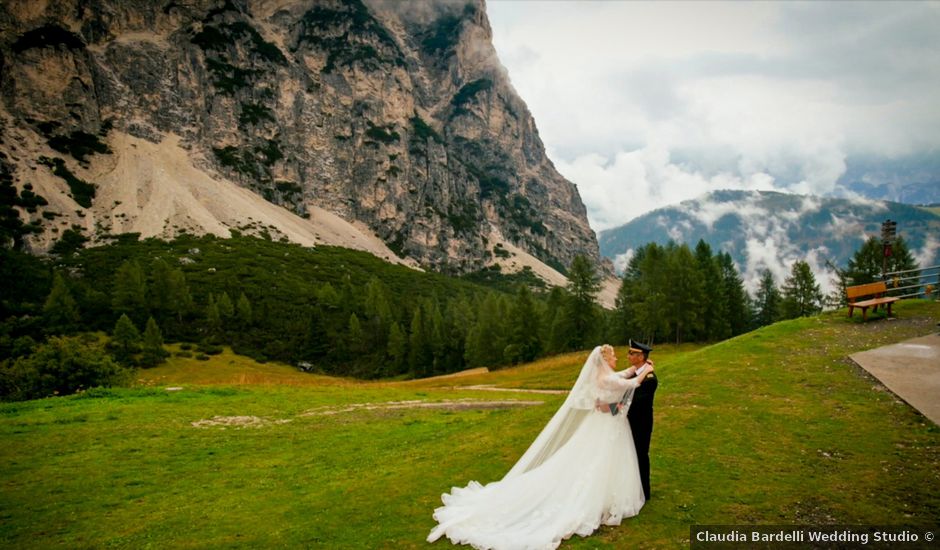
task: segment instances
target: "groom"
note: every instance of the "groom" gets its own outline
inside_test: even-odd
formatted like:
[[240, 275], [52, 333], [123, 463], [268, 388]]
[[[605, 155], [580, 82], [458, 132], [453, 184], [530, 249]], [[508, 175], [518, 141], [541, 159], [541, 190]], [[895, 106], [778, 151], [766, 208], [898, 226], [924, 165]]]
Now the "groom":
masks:
[[[656, 373], [651, 373], [636, 390], [633, 395], [633, 400], [627, 413], [627, 419], [630, 423], [630, 429], [633, 433], [633, 443], [636, 447], [636, 457], [640, 467], [640, 478], [643, 482], [643, 490], [646, 500], [650, 500], [650, 440], [653, 435], [653, 396], [660, 381], [656, 380]], [[637, 376], [643, 374], [644, 368], [649, 368], [648, 362], [652, 348], [630, 339], [630, 351], [627, 357], [630, 362], [630, 366], [635, 367]]]
[[[647, 378], [635, 391], [632, 402], [628, 410], [628, 419], [634, 440], [645, 499], [650, 501], [650, 463], [649, 452], [653, 423], [653, 407], [654, 395], [658, 385], [655, 373], [651, 373]], [[632, 368], [636, 369], [635, 375], [641, 375], [645, 368], [649, 368], [649, 355], [653, 348], [630, 339], [628, 360]]]

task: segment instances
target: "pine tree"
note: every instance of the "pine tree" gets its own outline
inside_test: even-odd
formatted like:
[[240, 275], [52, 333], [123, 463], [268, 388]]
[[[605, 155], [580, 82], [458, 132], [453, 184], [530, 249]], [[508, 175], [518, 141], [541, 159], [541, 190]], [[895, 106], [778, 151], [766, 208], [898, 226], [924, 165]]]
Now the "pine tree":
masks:
[[126, 361], [130, 359], [131, 355], [137, 351], [137, 347], [140, 340], [140, 334], [133, 322], [126, 314], [122, 314], [116, 323], [112, 333], [112, 340], [117, 347], [118, 351], [118, 359], [122, 361]]
[[340, 308], [341, 299], [339, 295], [332, 285], [328, 281], [317, 290], [317, 301], [323, 307], [328, 310], [336, 310]]
[[711, 248], [704, 240], [699, 240], [695, 250], [695, 260], [703, 282], [702, 290], [703, 294], [702, 301], [706, 304], [707, 310], [702, 320], [702, 329], [699, 340], [719, 341], [731, 337], [731, 324], [728, 313], [728, 304], [725, 298], [726, 292], [722, 270], [718, 259], [713, 256]]
[[883, 251], [881, 242], [877, 237], [872, 237], [863, 243], [848, 262], [848, 267], [846, 271], [846, 275], [849, 280], [848, 285], [859, 285], [873, 282], [877, 280], [881, 280], [882, 270]]
[[[882, 280], [882, 273], [883, 267], [888, 272], [916, 270], [918, 266], [905, 241], [901, 236], [897, 236], [891, 247], [891, 256], [884, 258], [884, 247], [881, 240], [876, 237], [872, 236], [853, 254], [844, 273], [847, 285], [859, 285]], [[894, 282], [889, 281], [889, 288]], [[910, 276], [914, 273], [909, 273], [904, 276]]]
[[655, 243], [649, 243], [636, 255], [640, 259], [637, 271], [639, 275], [636, 283], [633, 287], [630, 297], [637, 325], [641, 332], [641, 338], [647, 341], [655, 340], [659, 336], [666, 336], [671, 328], [664, 311], [668, 308], [667, 296], [670, 291], [667, 263], [666, 250]]
[[716, 256], [720, 270], [722, 283], [722, 300], [726, 306], [726, 311], [731, 333], [724, 337], [735, 336], [744, 333], [751, 329], [750, 320], [750, 300], [730, 253], [724, 252]]
[[206, 323], [205, 327], [208, 341], [213, 343], [217, 341], [221, 333], [223, 326], [219, 308], [212, 294], [210, 294], [208, 303], [206, 309]]
[[170, 272], [169, 279], [169, 313], [175, 317], [179, 323], [182, 323], [183, 319], [193, 308], [193, 301], [185, 275], [181, 269], [175, 269]]
[[338, 305], [338, 312], [341, 319], [345, 320], [352, 313], [361, 311], [360, 305], [361, 301], [361, 289], [357, 287], [353, 284], [351, 276], [347, 274], [343, 279], [343, 283], [338, 293], [340, 299]]
[[364, 310], [369, 317], [377, 317], [384, 320], [391, 318], [391, 308], [389, 304], [388, 291], [384, 284], [376, 277], [372, 277], [366, 285], [365, 291]]
[[756, 309], [754, 314], [756, 326], [765, 326], [773, 323], [781, 317], [782, 311], [781, 307], [782, 297], [776, 286], [772, 272], [768, 269], [764, 269], [761, 273], [760, 281], [755, 300]]
[[52, 287], [43, 307], [43, 316], [47, 329], [54, 332], [67, 332], [75, 328], [81, 320], [76, 303], [72, 296], [64, 278], [59, 272], [55, 272]]
[[634, 286], [637, 282], [627, 277], [626, 272], [621, 280], [621, 284], [615, 299], [615, 308], [612, 316], [610, 329], [607, 340], [612, 344], [625, 344], [631, 336], [638, 332], [634, 311], [633, 313], [634, 305], [630, 298], [634, 291]]
[[612, 328], [613, 336], [610, 341], [614, 343], [622, 344], [642, 333], [638, 319], [638, 310], [643, 298], [641, 291], [643, 274], [641, 267], [649, 246], [644, 246], [637, 249], [630, 259], [624, 272], [616, 300], [616, 311]]
[[536, 307], [531, 292], [527, 286], [520, 285], [508, 317], [509, 323], [509, 330], [508, 343], [504, 349], [504, 361], [513, 364], [530, 362], [538, 356], [541, 350], [541, 342], [538, 331]]
[[236, 318], [241, 328], [247, 328], [251, 326], [253, 322], [253, 316], [252, 307], [250, 302], [246, 295], [242, 292], [239, 297], [236, 306]]
[[444, 323], [438, 302], [435, 298], [434, 300], [425, 300], [423, 304], [426, 322], [424, 327], [426, 332], [425, 339], [429, 348], [430, 354], [430, 368], [429, 373], [433, 373], [438, 374], [446, 371], [448, 367], [444, 363]]
[[586, 256], [578, 254], [573, 260], [568, 272], [569, 283], [567, 288], [571, 295], [566, 312], [570, 320], [572, 331], [568, 346], [572, 349], [583, 349], [592, 341], [596, 334], [597, 328], [595, 312], [595, 297], [600, 288], [599, 278], [594, 267]]
[[163, 347], [163, 337], [158, 325], [154, 318], [150, 317], [147, 322], [142, 339], [141, 356], [141, 364], [145, 366], [154, 366], [164, 361], [168, 354]]
[[331, 348], [328, 332], [324, 326], [323, 313], [317, 308], [309, 317], [307, 321], [307, 332], [303, 340], [302, 349], [300, 356], [306, 359], [322, 359], [328, 356]]
[[800, 260], [794, 263], [791, 269], [791, 273], [784, 283], [782, 295], [782, 309], [784, 318], [788, 319], [805, 316], [813, 315], [821, 310], [822, 294], [808, 263]]
[[414, 308], [410, 329], [408, 352], [408, 361], [411, 372], [416, 376], [425, 376], [428, 370], [431, 356], [428, 344], [425, 339], [426, 331], [421, 306]]
[[353, 360], [359, 359], [364, 350], [364, 337], [361, 325], [357, 315], [354, 312], [349, 318], [346, 336], [346, 348], [348, 352]]
[[381, 350], [387, 346], [388, 326], [392, 320], [392, 316], [387, 289], [378, 278], [372, 277], [365, 287], [365, 296], [363, 304], [364, 308], [365, 320], [363, 328], [367, 339], [367, 344], [370, 349]]
[[392, 322], [389, 331], [387, 353], [389, 360], [389, 368], [386, 369], [386, 375], [394, 375], [403, 371], [407, 357], [407, 343], [405, 335], [397, 322]]
[[112, 295], [112, 309], [115, 313], [128, 315], [132, 319], [142, 322], [147, 313], [146, 284], [142, 269], [136, 261], [129, 260], [124, 262], [118, 269], [115, 276], [114, 291]]
[[227, 292], [223, 291], [216, 303], [223, 325], [224, 326], [228, 327], [235, 314], [234, 304], [233, 303]]
[[467, 347], [465, 353], [468, 365], [472, 367], [493, 367], [503, 364], [503, 354], [506, 338], [503, 328], [503, 312], [499, 297], [493, 292], [484, 297], [478, 308], [477, 320], [467, 337]]
[[[914, 270], [918, 269], [919, 265], [909, 249], [907, 243], [900, 235], [895, 238], [891, 248], [891, 256], [889, 256], [887, 264], [889, 273], [892, 272]], [[914, 274], [906, 274], [906, 276], [910, 276]]]
[[693, 336], [697, 331], [701, 330], [703, 313], [703, 281], [701, 273], [697, 270], [694, 257], [686, 244], [679, 246], [672, 244], [667, 248], [666, 270], [671, 289], [665, 294], [666, 307], [662, 313], [669, 321], [677, 344]]
[[463, 370], [466, 366], [466, 343], [470, 329], [474, 323], [474, 314], [472, 308], [467, 300], [461, 297], [448, 303], [444, 317], [444, 363], [449, 371], [456, 371]]
[[564, 304], [567, 298], [567, 293], [563, 288], [555, 286], [551, 288], [546, 299], [545, 307], [542, 311], [540, 323], [540, 334], [546, 353], [558, 353], [565, 349], [567, 343], [565, 337], [566, 335], [560, 332], [560, 319], [563, 315]]
[[173, 284], [171, 278], [171, 271], [168, 264], [163, 260], [158, 258], [153, 261], [151, 265], [151, 282], [148, 287], [149, 295], [149, 304], [150, 310], [156, 314], [158, 318], [165, 319], [170, 313], [173, 308], [172, 302], [173, 298]]

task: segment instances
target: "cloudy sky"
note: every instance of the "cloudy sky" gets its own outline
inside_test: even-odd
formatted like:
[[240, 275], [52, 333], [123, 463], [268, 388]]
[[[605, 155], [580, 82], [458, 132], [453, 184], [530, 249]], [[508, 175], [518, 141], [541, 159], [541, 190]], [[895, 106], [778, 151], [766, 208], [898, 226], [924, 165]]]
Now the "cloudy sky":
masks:
[[714, 189], [758, 189], [822, 195], [851, 196], [838, 180], [853, 163], [900, 165], [927, 159], [935, 165], [940, 152], [940, 2], [689, 2], [488, 0], [487, 9], [496, 48], [514, 86], [531, 110], [552, 160], [561, 173], [578, 185], [594, 230], [612, 228], [652, 209], [690, 199]]

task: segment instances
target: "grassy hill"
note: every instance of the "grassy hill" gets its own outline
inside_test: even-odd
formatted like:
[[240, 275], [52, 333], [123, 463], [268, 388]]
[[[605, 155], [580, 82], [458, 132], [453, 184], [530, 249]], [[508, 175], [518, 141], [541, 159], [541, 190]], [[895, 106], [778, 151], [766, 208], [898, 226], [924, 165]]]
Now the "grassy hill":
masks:
[[[503, 476], [563, 400], [563, 393], [526, 393], [524, 389], [559, 390], [568, 389], [588, 352], [563, 355], [513, 369], [403, 382], [364, 382], [309, 375], [275, 364], [257, 364], [227, 351], [205, 362], [175, 357], [169, 365], [140, 372], [139, 388], [88, 391], [83, 395], [0, 405], [0, 546], [22, 548], [219, 547], [423, 548], [441, 492], [474, 479], [486, 482]], [[937, 331], [940, 303], [907, 300], [896, 305], [897, 319], [861, 322], [842, 311], [776, 324], [706, 348], [660, 346], [654, 354], [660, 379], [652, 448], [654, 496], [639, 516], [589, 538], [567, 541], [565, 548], [688, 548], [689, 524], [777, 523], [937, 525], [940, 515], [940, 429], [883, 388], [845, 357], [849, 354]], [[513, 391], [469, 389], [490, 384]], [[529, 402], [512, 408], [504, 401]]]

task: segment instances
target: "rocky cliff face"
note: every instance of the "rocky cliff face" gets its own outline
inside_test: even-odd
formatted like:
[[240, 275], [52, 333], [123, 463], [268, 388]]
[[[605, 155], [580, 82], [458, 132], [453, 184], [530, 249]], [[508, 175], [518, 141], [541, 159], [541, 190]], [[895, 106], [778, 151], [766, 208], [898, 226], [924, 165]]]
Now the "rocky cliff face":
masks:
[[[216, 231], [199, 222], [191, 207], [179, 202], [145, 224], [153, 188], [178, 188], [181, 171], [151, 164], [146, 191], [138, 184], [142, 174], [130, 167], [116, 177], [123, 156], [169, 142], [181, 149], [191, 166], [211, 178], [233, 182], [313, 223], [321, 211], [363, 224], [397, 254], [442, 272], [474, 271], [507, 255], [505, 246], [520, 249], [557, 268], [566, 267], [577, 253], [599, 260], [598, 247], [576, 188], [557, 173], [547, 158], [530, 112], [513, 90], [494, 52], [483, 0], [423, 2], [327, 0], [9, 0], [0, 18], [0, 121], [3, 131], [0, 157], [20, 193], [35, 183], [48, 204], [19, 209], [32, 223], [28, 245], [45, 248], [68, 226], [95, 240], [111, 232], [133, 230], [167, 237], [178, 231]], [[247, 230], [234, 218], [219, 220], [223, 228]], [[108, 185], [131, 186], [132, 192], [107, 192]]]

